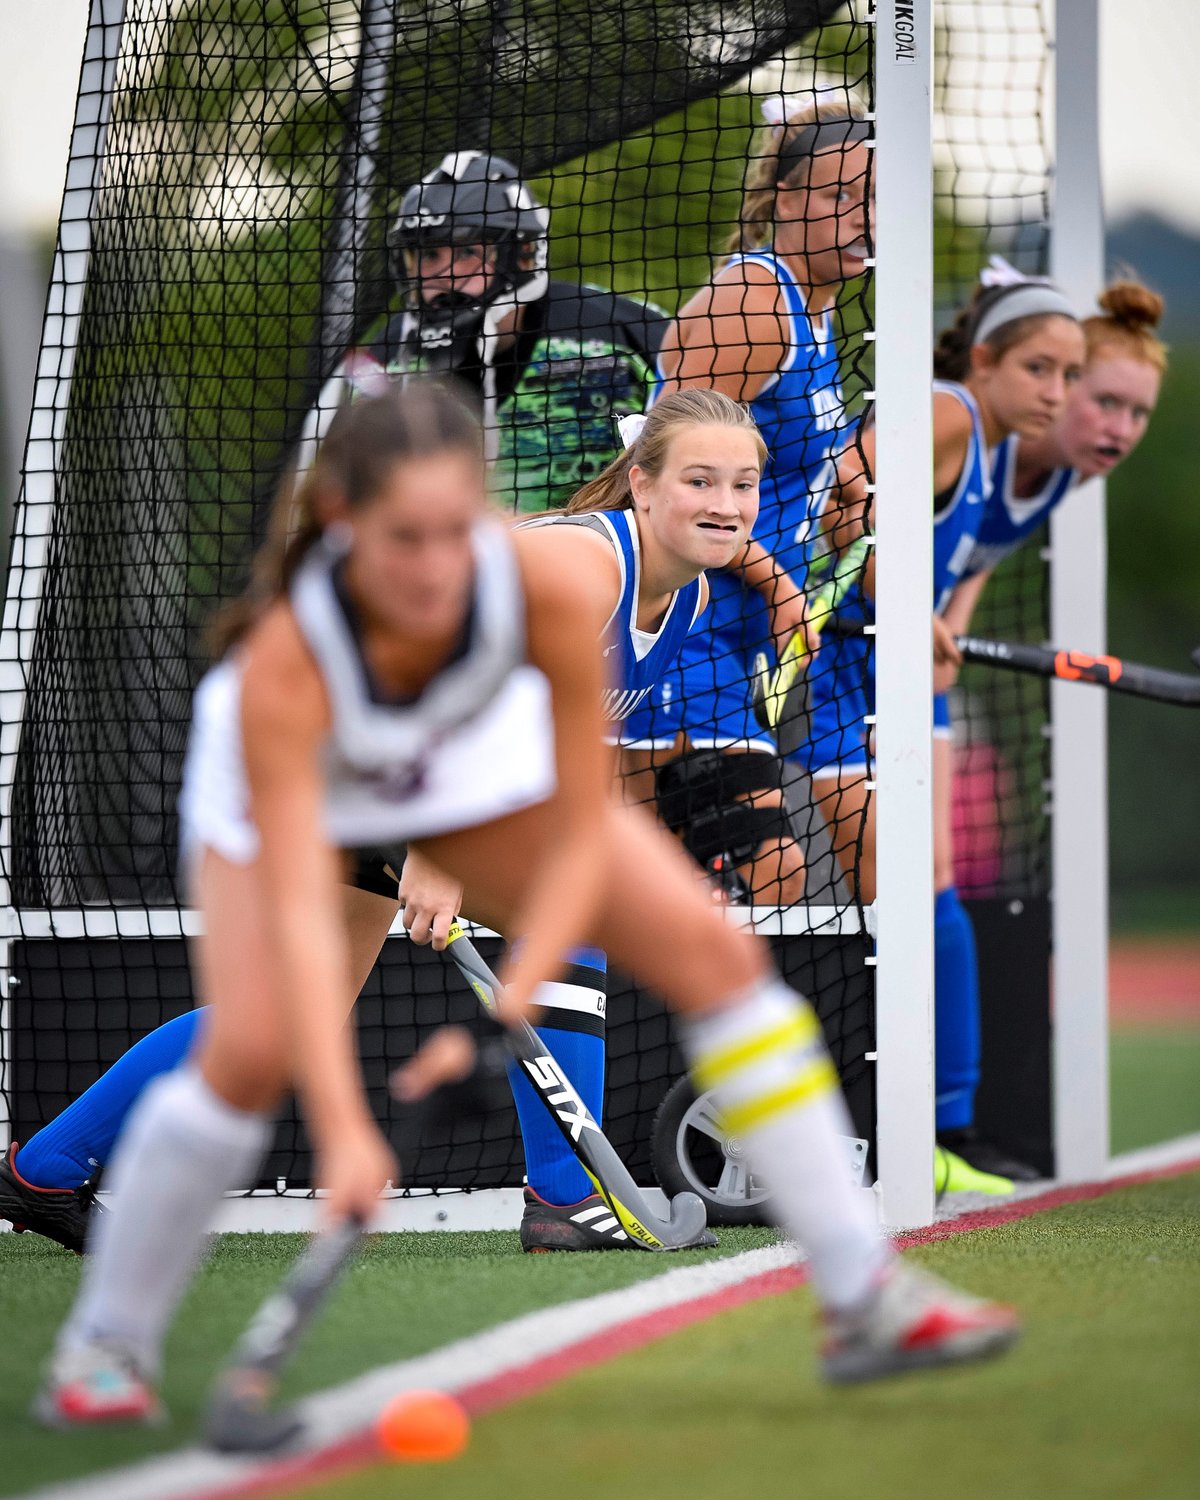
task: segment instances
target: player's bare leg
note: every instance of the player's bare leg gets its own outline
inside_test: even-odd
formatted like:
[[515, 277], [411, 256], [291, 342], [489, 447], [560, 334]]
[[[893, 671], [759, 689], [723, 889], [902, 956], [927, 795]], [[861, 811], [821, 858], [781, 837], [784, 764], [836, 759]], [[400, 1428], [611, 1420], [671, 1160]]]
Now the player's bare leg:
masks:
[[[610, 872], [592, 936], [622, 968], [661, 994], [680, 1013], [682, 1039], [699, 1086], [717, 1091], [728, 1126], [744, 1140], [756, 1173], [768, 1183], [783, 1227], [805, 1246], [829, 1328], [823, 1368], [833, 1380], [866, 1379], [936, 1362], [979, 1357], [1005, 1347], [1015, 1337], [1016, 1321], [1010, 1310], [971, 1299], [895, 1265], [877, 1226], [873, 1200], [851, 1184], [838, 1138], [850, 1133], [850, 1122], [812, 1009], [771, 971], [765, 947], [716, 913], [691, 875], [686, 856], [634, 809], [612, 809]], [[435, 843], [429, 853], [465, 882], [469, 906], [500, 927], [510, 918], [546, 828], [541, 810]]]
[[254, 868], [234, 865], [209, 850], [200, 867], [198, 892], [206, 913], [206, 932], [195, 948], [201, 992], [216, 995], [197, 1058], [156, 1080], [141, 1097], [121, 1138], [109, 1173], [113, 1203], [96, 1228], [76, 1304], [62, 1331], [53, 1365], [36, 1407], [40, 1419], [55, 1426], [156, 1419], [159, 1409], [153, 1393], [166, 1327], [204, 1249], [204, 1236], [224, 1191], [248, 1184], [269, 1141], [271, 1119], [289, 1079], [289, 1050], [280, 997], [268, 963], [268, 920]]

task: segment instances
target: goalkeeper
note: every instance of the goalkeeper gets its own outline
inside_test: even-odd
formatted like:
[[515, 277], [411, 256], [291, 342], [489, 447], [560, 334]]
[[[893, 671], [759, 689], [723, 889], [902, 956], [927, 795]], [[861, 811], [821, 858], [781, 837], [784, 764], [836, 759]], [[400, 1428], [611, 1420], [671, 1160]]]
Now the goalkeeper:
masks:
[[417, 373], [451, 374], [481, 392], [494, 499], [514, 511], [530, 514], [565, 505], [575, 491], [600, 473], [617, 452], [614, 418], [644, 411], [651, 388], [655, 358], [668, 320], [652, 305], [599, 288], [548, 276], [548, 212], [534, 198], [514, 165], [500, 157], [474, 150], [452, 153], [405, 193], [387, 240], [400, 304], [343, 358], [306, 422], [299, 458], [305, 469], [336, 410], [357, 392], [376, 393], [384, 379], [400, 380]]

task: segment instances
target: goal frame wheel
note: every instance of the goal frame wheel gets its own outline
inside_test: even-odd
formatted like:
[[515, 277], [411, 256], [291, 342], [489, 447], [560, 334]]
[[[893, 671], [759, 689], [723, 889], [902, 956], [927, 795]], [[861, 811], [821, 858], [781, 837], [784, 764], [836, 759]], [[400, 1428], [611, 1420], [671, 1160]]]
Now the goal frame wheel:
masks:
[[[711, 1093], [698, 1095], [690, 1079], [685, 1076], [676, 1081], [664, 1097], [655, 1117], [650, 1140], [652, 1164], [658, 1184], [669, 1197], [683, 1190], [697, 1194], [705, 1205], [710, 1226], [769, 1225], [772, 1221], [768, 1191], [756, 1184], [746, 1164], [741, 1142], [727, 1138], [718, 1125]], [[714, 1182], [711, 1164], [703, 1170], [697, 1160], [696, 1146], [702, 1136], [720, 1153], [720, 1172]]]

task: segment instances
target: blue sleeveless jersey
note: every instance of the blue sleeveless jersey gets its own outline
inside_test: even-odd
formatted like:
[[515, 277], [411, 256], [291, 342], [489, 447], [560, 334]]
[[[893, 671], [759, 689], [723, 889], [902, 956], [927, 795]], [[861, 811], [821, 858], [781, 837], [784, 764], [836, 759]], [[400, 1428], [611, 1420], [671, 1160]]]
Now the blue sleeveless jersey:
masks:
[[[845, 421], [831, 313], [809, 317], [800, 287], [783, 260], [768, 249], [732, 256], [730, 265], [754, 263], [765, 267], [778, 282], [786, 306], [786, 348], [782, 365], [748, 405], [769, 452], [760, 488], [760, 509], [752, 536], [802, 588], [805, 581], [816, 522], [834, 480], [832, 457]], [[759, 650], [770, 637], [767, 609], [758, 592], [745, 589], [732, 573], [714, 570], [709, 575], [711, 600], [705, 628], [725, 638], [728, 648], [746, 654]]]
[[1018, 498], [1013, 493], [1019, 437], [1013, 433], [998, 446], [993, 457], [991, 473], [991, 490], [987, 500], [973, 550], [964, 573], [968, 576], [993, 569], [1008, 556], [1022, 546], [1041, 526], [1079, 480], [1078, 472], [1071, 468], [1059, 468], [1052, 471], [1040, 491], [1029, 498]]
[[991, 486], [990, 462], [980, 413], [974, 398], [966, 388], [954, 382], [935, 380], [932, 385], [935, 393], [951, 394], [966, 408], [971, 418], [972, 430], [960, 475], [950, 500], [933, 519], [933, 595], [935, 612], [943, 611], [956, 586], [965, 576], [983, 518]]
[[676, 662], [684, 642], [699, 614], [703, 594], [700, 577], [673, 593], [665, 615], [655, 632], [640, 631], [636, 624], [640, 574], [640, 539], [632, 509], [537, 517], [521, 524], [530, 527], [561, 525], [581, 526], [605, 536], [613, 547], [620, 566], [622, 590], [601, 636], [601, 646], [610, 680], [603, 697], [604, 716], [611, 722], [622, 722], [646, 698], [651, 689]]

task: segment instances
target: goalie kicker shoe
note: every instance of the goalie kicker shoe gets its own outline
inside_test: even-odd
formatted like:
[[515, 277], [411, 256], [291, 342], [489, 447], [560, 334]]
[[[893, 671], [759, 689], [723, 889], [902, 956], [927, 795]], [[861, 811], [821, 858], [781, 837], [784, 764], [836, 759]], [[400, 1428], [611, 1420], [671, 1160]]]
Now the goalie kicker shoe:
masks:
[[115, 1345], [97, 1341], [63, 1351], [53, 1356], [44, 1385], [34, 1401], [33, 1414], [43, 1426], [59, 1429], [117, 1424], [158, 1425], [164, 1420], [164, 1412], [154, 1392], [130, 1355]]
[[[520, 1228], [520, 1243], [526, 1253], [637, 1249], [601, 1195], [596, 1193], [573, 1205], [555, 1206], [546, 1202], [527, 1186], [524, 1191], [525, 1206]], [[688, 1248], [704, 1249], [715, 1248], [719, 1241], [707, 1228]]]
[[77, 1253], [83, 1254], [90, 1213], [101, 1211], [94, 1202], [98, 1173], [76, 1189], [41, 1188], [27, 1182], [21, 1175], [16, 1164], [18, 1147], [14, 1142], [0, 1159], [0, 1220], [9, 1220], [17, 1232], [31, 1231], [51, 1239]]
[[863, 1382], [913, 1370], [985, 1358], [1006, 1350], [1019, 1334], [1019, 1322], [1013, 1308], [970, 1296], [916, 1268], [894, 1263], [885, 1273], [876, 1292], [864, 1308], [855, 1312], [826, 1314], [826, 1336], [819, 1360], [822, 1376], [836, 1385]]

